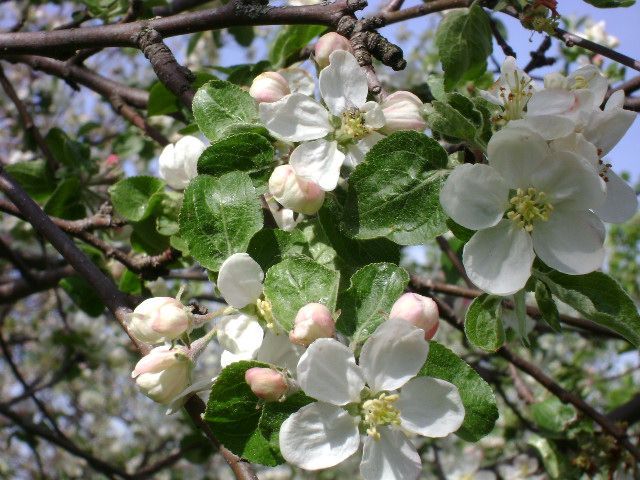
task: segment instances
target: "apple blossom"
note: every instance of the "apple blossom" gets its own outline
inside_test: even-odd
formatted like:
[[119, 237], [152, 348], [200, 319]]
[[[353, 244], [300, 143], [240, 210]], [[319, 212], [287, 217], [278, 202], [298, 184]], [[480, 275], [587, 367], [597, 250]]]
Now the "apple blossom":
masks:
[[303, 346], [308, 346], [314, 341], [319, 338], [330, 338], [335, 336], [336, 331], [335, 326], [335, 322], [328, 308], [324, 305], [317, 303], [309, 303], [301, 308], [297, 313], [294, 322], [294, 326], [289, 336], [291, 342]]
[[423, 103], [417, 96], [410, 92], [406, 91], [396, 91], [385, 98], [381, 104], [385, 120], [385, 125], [381, 131], [386, 134], [389, 134], [399, 130], [410, 130], [423, 131], [426, 127], [426, 122], [422, 115]]
[[190, 384], [193, 365], [186, 348], [178, 346], [171, 348], [167, 346], [161, 346], [153, 349], [138, 362], [131, 375], [142, 392], [156, 402], [162, 404], [168, 404]]
[[269, 191], [277, 201], [285, 207], [297, 212], [308, 215], [313, 215], [321, 208], [325, 197], [325, 192], [314, 182], [296, 175], [295, 169], [290, 165], [280, 165], [274, 169], [269, 180]]
[[197, 163], [200, 156], [207, 146], [200, 140], [193, 136], [188, 135], [183, 137], [174, 144], [167, 145], [163, 150], [159, 158], [159, 171], [161, 178], [163, 178], [171, 188], [178, 190], [184, 189], [197, 174]]
[[520, 454], [515, 457], [511, 465], [502, 465], [498, 466], [498, 471], [502, 478], [513, 480], [543, 480], [547, 478], [544, 474], [535, 475], [539, 465], [537, 459], [524, 454]]
[[414, 293], [405, 293], [392, 306], [389, 316], [390, 319], [400, 319], [406, 321], [415, 326], [424, 330], [426, 340], [432, 339], [439, 327], [439, 312], [438, 307], [433, 299]]
[[273, 196], [269, 195], [265, 195], [265, 200], [270, 211], [278, 227], [283, 230], [288, 232], [292, 231], [304, 218], [304, 215], [297, 215], [293, 210], [284, 207], [275, 200]]
[[291, 93], [301, 93], [308, 96], [312, 96], [315, 91], [315, 83], [310, 73], [306, 70], [302, 68], [294, 66], [280, 69], [276, 72], [286, 79]]
[[329, 59], [331, 53], [337, 50], [344, 50], [353, 53], [350, 41], [345, 37], [335, 32], [328, 32], [320, 37], [316, 43], [314, 49], [314, 59], [320, 68], [324, 68], [328, 66], [330, 62]]
[[129, 319], [129, 332], [138, 340], [145, 343], [154, 344], [176, 339], [189, 331], [192, 325], [192, 315], [189, 308], [185, 306], [177, 299], [170, 297], [154, 297], [145, 300], [136, 307]]
[[250, 87], [249, 92], [254, 99], [259, 102], [271, 103], [276, 101], [291, 93], [290, 91], [288, 82], [280, 73], [269, 71], [268, 72], [264, 72], [255, 77]]
[[515, 57], [507, 56], [501, 67], [501, 74], [497, 80], [489, 91], [480, 91], [479, 94], [488, 101], [495, 104], [503, 107], [504, 111], [499, 117], [500, 122], [507, 122], [511, 120], [522, 118], [524, 110], [529, 100], [536, 89], [535, 84], [527, 73], [517, 67]]
[[318, 401], [302, 407], [281, 425], [279, 441], [281, 453], [287, 462], [307, 470], [316, 470], [331, 467], [345, 460], [358, 450], [361, 440], [360, 428], [366, 433], [360, 470], [362, 477], [366, 480], [394, 478], [415, 479], [421, 472], [421, 459], [414, 446], [405, 435], [405, 431], [428, 437], [443, 437], [457, 430], [462, 423], [465, 413], [458, 390], [453, 384], [439, 379], [417, 376], [427, 357], [429, 346], [421, 330], [405, 322], [393, 319], [382, 323], [363, 345], [358, 366], [350, 349], [334, 339], [319, 339], [312, 343], [300, 359], [297, 369], [298, 382], [303, 391]]
[[498, 295], [512, 294], [523, 288], [530, 275], [535, 254], [550, 267], [567, 274], [586, 274], [598, 268], [604, 257], [604, 225], [590, 210], [601, 205], [605, 199], [605, 187], [593, 167], [574, 152], [552, 150], [543, 138], [530, 130], [507, 128], [495, 134], [488, 145], [489, 164], [462, 165], [454, 170], [446, 181], [440, 195], [441, 204], [448, 215], [456, 222], [470, 229], [479, 230], [464, 247], [463, 263], [471, 280], [483, 290]]
[[289, 388], [288, 383], [283, 373], [270, 368], [255, 367], [248, 369], [245, 373], [245, 381], [250, 387], [252, 391], [257, 397], [267, 401], [277, 401], [283, 399]]

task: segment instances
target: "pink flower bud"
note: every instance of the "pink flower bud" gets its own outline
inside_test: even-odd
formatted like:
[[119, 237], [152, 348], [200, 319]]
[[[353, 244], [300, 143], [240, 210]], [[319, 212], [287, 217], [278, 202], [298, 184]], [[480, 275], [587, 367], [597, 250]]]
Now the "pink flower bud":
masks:
[[131, 376], [136, 379], [136, 383], [144, 395], [161, 404], [168, 404], [184, 390], [188, 387], [191, 381], [192, 362], [189, 358], [187, 350], [183, 347], [175, 347], [171, 349], [165, 345], [153, 349], [138, 362]]
[[276, 72], [268, 71], [257, 76], [253, 81], [249, 91], [251, 96], [260, 103], [271, 103], [276, 101], [291, 93], [287, 80], [280, 74]]
[[382, 131], [388, 134], [400, 130], [410, 130], [423, 131], [426, 127], [426, 123], [421, 114], [423, 103], [416, 95], [406, 91], [397, 91], [385, 98], [381, 105], [385, 119], [385, 125]]
[[111, 155], [108, 155], [105, 162], [108, 167], [112, 167], [116, 166], [119, 162], [119, 158], [118, 155], [114, 154], [109, 154]]
[[314, 57], [316, 62], [320, 68], [324, 68], [329, 65], [329, 57], [332, 52], [338, 50], [344, 50], [353, 53], [350, 41], [345, 37], [342, 36], [335, 32], [330, 32], [321, 36], [318, 40], [315, 46]]
[[248, 369], [245, 373], [245, 381], [250, 387], [253, 393], [259, 398], [269, 401], [278, 401], [287, 393], [288, 387], [286, 379], [282, 373], [270, 368], [265, 368], [256, 367]]
[[274, 170], [269, 180], [269, 190], [276, 200], [285, 207], [299, 213], [310, 215], [315, 214], [321, 207], [324, 201], [325, 193], [315, 182], [305, 179], [296, 175], [294, 168], [290, 165], [280, 165]]
[[294, 327], [289, 336], [291, 342], [299, 345], [308, 346], [314, 341], [319, 338], [330, 338], [334, 337], [336, 332], [335, 323], [329, 310], [326, 306], [318, 303], [309, 303], [300, 309], [297, 314], [294, 323]]
[[425, 339], [430, 340], [435, 334], [439, 326], [439, 311], [436, 303], [430, 298], [413, 293], [405, 293], [393, 305], [390, 313], [389, 318], [400, 319], [404, 320], [425, 331]]
[[171, 297], [155, 297], [146, 300], [138, 305], [131, 316], [129, 327], [130, 334], [141, 342], [153, 344], [172, 340], [178, 338], [190, 328], [191, 324], [191, 314], [185, 306], [179, 301]]

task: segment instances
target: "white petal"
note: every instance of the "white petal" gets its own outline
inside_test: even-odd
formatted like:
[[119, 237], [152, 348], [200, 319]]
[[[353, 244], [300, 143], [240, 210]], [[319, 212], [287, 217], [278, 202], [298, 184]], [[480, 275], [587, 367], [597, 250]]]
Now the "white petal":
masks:
[[382, 140], [386, 136], [374, 131], [353, 144], [349, 145], [344, 161], [344, 165], [351, 168], [355, 168], [359, 164], [363, 162], [367, 153], [378, 141]]
[[175, 151], [176, 161], [184, 166], [184, 171], [189, 179], [195, 178], [197, 175], [197, 163], [200, 156], [208, 146], [198, 138], [190, 135], [186, 135], [176, 142], [175, 147]]
[[429, 377], [418, 377], [411, 380], [402, 388], [397, 406], [400, 411], [402, 427], [414, 433], [428, 437], [443, 437], [458, 430], [464, 421], [465, 415], [465, 410], [457, 387], [451, 383], [443, 380]]
[[321, 95], [331, 113], [336, 116], [340, 116], [344, 111], [350, 108], [355, 108], [359, 109], [365, 104], [368, 91], [367, 79], [365, 74], [352, 54], [342, 49], [331, 53], [329, 59], [331, 64], [321, 71], [319, 77], [319, 87]]
[[281, 453], [285, 460], [290, 463], [306, 470], [317, 470], [331, 467], [340, 463], [355, 453], [359, 447], [360, 439], [358, 428], [358, 417], [352, 417], [343, 409], [321, 402], [317, 402], [305, 406], [285, 420], [280, 428], [279, 443]]
[[294, 93], [272, 103], [261, 103], [259, 106], [260, 118], [270, 132], [277, 138], [288, 141], [297, 142], [322, 138], [332, 131], [328, 113], [325, 108], [309, 97], [299, 93]]
[[254, 303], [260, 296], [263, 290], [262, 283], [264, 278], [264, 274], [259, 264], [246, 253], [236, 253], [227, 258], [223, 263], [220, 268], [217, 285], [220, 292], [228, 304], [239, 309]]
[[228, 315], [221, 318], [218, 325], [218, 341], [223, 348], [234, 354], [240, 354], [245, 353], [253, 356], [260, 347], [263, 339], [264, 333], [262, 328], [255, 317], [241, 313], [232, 315]]
[[569, 87], [576, 87], [576, 80], [579, 78], [587, 83], [587, 89], [592, 93], [592, 108], [597, 110], [604, 100], [604, 98], [608, 89], [608, 82], [596, 66], [588, 64], [590, 65], [585, 65], [568, 75], [567, 79]]
[[533, 173], [530, 178], [529, 184], [546, 194], [554, 208], [560, 207], [578, 210], [585, 210], [599, 206], [605, 201], [605, 185], [598, 175], [594, 167], [573, 153], [564, 151], [552, 153], [541, 165], [539, 170]]
[[507, 295], [512, 294], [523, 288], [529, 278], [534, 257], [532, 241], [530, 235], [509, 220], [504, 219], [494, 227], [484, 230], [478, 231], [465, 246], [463, 252], [463, 261], [466, 271], [473, 283], [485, 291], [498, 295]]
[[300, 93], [309, 96], [313, 96], [315, 89], [315, 83], [309, 72], [301, 68], [295, 67], [288, 68], [282, 69], [277, 72], [287, 80], [290, 89], [292, 93]]
[[[637, 116], [637, 113], [619, 108], [613, 108], [609, 109], [605, 108], [604, 112], [599, 110], [594, 111], [587, 126], [584, 131], [584, 137], [599, 148], [601, 156], [605, 155], [610, 152], [625, 134], [631, 126]], [[609, 99], [608, 106], [612, 99]]]
[[607, 170], [606, 197], [604, 204], [593, 210], [602, 221], [610, 223], [622, 223], [628, 220], [635, 215], [638, 207], [638, 201], [637, 196], [633, 188], [627, 184], [624, 180], [611, 170]]
[[360, 368], [356, 365], [353, 353], [344, 345], [335, 340], [323, 338], [314, 341], [300, 359], [297, 368], [297, 376], [299, 385], [308, 396], [335, 405], [343, 405], [360, 400], [360, 394], [365, 385], [364, 377]]
[[367, 340], [362, 348], [359, 363], [369, 386], [375, 392], [394, 390], [399, 388], [416, 375], [424, 364], [428, 355], [429, 345], [424, 336], [424, 331], [402, 320], [396, 319], [391, 319], [382, 323]]
[[574, 121], [566, 117], [558, 115], [527, 115], [525, 119], [514, 120], [509, 123], [509, 128], [529, 128], [537, 133], [547, 140], [551, 140], [564, 137], [574, 132], [576, 127]]
[[291, 154], [289, 162], [294, 168], [297, 175], [317, 183], [324, 191], [330, 191], [335, 189], [340, 175], [340, 169], [345, 159], [345, 155], [337, 149], [337, 142], [320, 139], [304, 143], [298, 146]]
[[563, 138], [556, 139], [550, 142], [550, 146], [553, 151], [566, 151], [575, 153], [594, 167], [597, 167], [599, 158], [596, 147], [581, 134], [573, 133]]
[[297, 364], [303, 352], [302, 348], [291, 343], [287, 334], [283, 332], [277, 333], [270, 329], [267, 329], [261, 346], [257, 353], [256, 360], [285, 368], [294, 373], [296, 372]]
[[380, 439], [376, 440], [369, 436], [364, 439], [363, 454], [360, 466], [360, 473], [364, 480], [413, 480], [417, 479], [422, 469], [422, 463], [420, 457], [415, 448], [401, 431], [387, 427], [379, 427], [378, 429], [381, 435]]
[[570, 110], [575, 101], [575, 93], [564, 89], [553, 88], [551, 89], [545, 89], [535, 93], [528, 102], [527, 107], [527, 115], [561, 115]]
[[520, 128], [505, 128], [493, 135], [488, 146], [488, 156], [489, 164], [497, 170], [510, 187], [518, 187], [526, 184], [531, 174], [539, 169], [540, 164], [548, 154], [549, 148], [544, 138], [531, 130]]
[[490, 227], [495, 225], [500, 221], [509, 205], [508, 197], [509, 188], [494, 167], [482, 164], [464, 164], [455, 168], [446, 181], [440, 193], [440, 201], [446, 213], [456, 222], [465, 227], [476, 230]]
[[376, 102], [372, 101], [368, 101], [362, 106], [361, 110], [364, 114], [364, 118], [365, 126], [371, 129], [377, 130], [385, 126], [385, 118], [383, 110], [380, 105]]
[[221, 368], [224, 368], [233, 363], [240, 361], [246, 361], [254, 359], [254, 354], [251, 352], [243, 352], [235, 354], [225, 349], [221, 354], [220, 361]]
[[560, 209], [555, 210], [550, 217], [549, 221], [536, 223], [532, 233], [534, 249], [539, 258], [547, 265], [561, 272], [569, 274], [586, 274], [599, 268], [602, 264], [605, 252], [603, 246], [605, 235], [604, 227], [596, 215], [590, 212], [583, 212]]

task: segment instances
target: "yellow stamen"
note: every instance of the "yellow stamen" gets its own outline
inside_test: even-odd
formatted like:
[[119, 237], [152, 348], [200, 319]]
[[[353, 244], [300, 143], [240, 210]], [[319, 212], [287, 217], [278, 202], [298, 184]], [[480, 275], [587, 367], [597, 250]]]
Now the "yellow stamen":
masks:
[[549, 202], [546, 194], [532, 187], [525, 189], [517, 189], [516, 194], [509, 200], [512, 207], [507, 213], [507, 218], [513, 221], [519, 227], [528, 232], [532, 232], [535, 221], [548, 221], [553, 210], [553, 205]]
[[375, 440], [380, 440], [380, 434], [377, 429], [378, 426], [393, 425], [400, 425], [400, 412], [398, 408], [393, 405], [399, 399], [399, 395], [393, 394], [381, 393], [378, 397], [367, 400], [362, 404], [362, 416], [367, 427], [366, 433]]

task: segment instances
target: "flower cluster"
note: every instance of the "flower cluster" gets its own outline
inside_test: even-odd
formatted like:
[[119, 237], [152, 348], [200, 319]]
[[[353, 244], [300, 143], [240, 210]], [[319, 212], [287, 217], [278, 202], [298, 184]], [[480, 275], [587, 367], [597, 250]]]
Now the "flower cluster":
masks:
[[484, 94], [485, 98], [499, 105], [502, 111], [495, 119], [504, 127], [491, 138], [487, 150], [487, 164], [465, 164], [454, 169], [442, 189], [440, 199], [447, 214], [460, 225], [477, 231], [463, 249], [463, 263], [472, 281], [485, 291], [500, 295], [514, 294], [525, 286], [536, 256], [550, 267], [567, 274], [586, 274], [599, 268], [604, 257], [604, 222], [624, 222], [636, 212], [637, 202], [634, 191], [611, 170], [611, 165], [602, 158], [618, 143], [637, 115], [622, 108], [624, 97], [623, 91], [614, 92], [601, 110], [607, 91], [607, 79], [592, 65], [584, 66], [566, 77], [556, 73], [545, 76], [544, 89], [537, 89], [528, 75], [516, 67], [514, 58], [508, 57], [503, 65], [501, 74], [492, 91]]
[[426, 125], [422, 117], [422, 102], [410, 92], [400, 91], [391, 94], [381, 102], [367, 101], [368, 87], [366, 75], [351, 52], [348, 40], [334, 33], [329, 33], [319, 39], [315, 49], [317, 65], [323, 69], [319, 72], [318, 87], [322, 101], [318, 102], [313, 96], [314, 88], [293, 88], [291, 80], [283, 76], [290, 68], [277, 72], [266, 72], [256, 77], [249, 91], [258, 102], [261, 120], [273, 136], [294, 148], [288, 155], [288, 164], [276, 168], [269, 182], [270, 193], [283, 206], [296, 212], [309, 215], [318, 211], [324, 201], [324, 192], [334, 190], [339, 182], [342, 168], [352, 168], [361, 162], [372, 146], [386, 135], [395, 131], [408, 129], [422, 131]]

